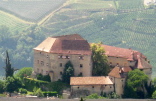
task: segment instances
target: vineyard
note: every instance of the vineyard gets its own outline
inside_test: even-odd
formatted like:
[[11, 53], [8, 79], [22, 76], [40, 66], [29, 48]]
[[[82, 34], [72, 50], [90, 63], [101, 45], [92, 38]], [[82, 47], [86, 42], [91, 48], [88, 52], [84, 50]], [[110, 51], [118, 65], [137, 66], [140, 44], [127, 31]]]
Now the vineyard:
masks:
[[[56, 33], [52, 35], [60, 35], [74, 33], [78, 33], [80, 34], [90, 42], [97, 42], [101, 41], [105, 44], [110, 45], [126, 48], [130, 48], [141, 51], [144, 54], [148, 57], [151, 62], [151, 63], [154, 67], [156, 65], [155, 61], [156, 59], [154, 55], [152, 54], [156, 54], [155, 49], [156, 49], [156, 45], [154, 44], [156, 39], [156, 27], [155, 29], [156, 23], [156, 10], [154, 9], [145, 9], [143, 4], [143, 0], [90, 0], [70, 0], [68, 5], [67, 5], [53, 16], [47, 21], [44, 23], [44, 27], [46, 27], [50, 34], [51, 33]], [[156, 67], [152, 68], [155, 72], [156, 68]]]
[[[155, 76], [154, 71], [156, 71], [156, 66], [155, 59], [156, 61], [155, 53], [156, 47], [155, 43], [156, 37], [156, 27], [155, 29], [156, 23], [156, 8], [145, 8], [143, 4], [143, 0], [68, 0], [65, 5], [59, 10], [50, 16], [42, 25], [38, 26], [34, 25], [34, 23], [26, 22], [20, 20], [20, 19], [7, 15], [0, 11], [0, 20], [1, 24], [0, 25], [4, 25], [8, 26], [12, 30], [21, 30], [25, 29], [23, 32], [19, 33], [15, 36], [11, 36], [11, 38], [15, 38], [14, 42], [16, 46], [12, 50], [10, 46], [4, 48], [0, 48], [0, 52], [4, 51], [9, 47], [11, 52], [14, 54], [15, 65], [17, 66], [20, 65], [21, 67], [25, 64], [29, 64], [29, 66], [32, 66], [33, 56], [32, 48], [41, 42], [44, 38], [49, 36], [70, 34], [77, 33], [82, 35], [86, 39], [90, 42], [97, 42], [101, 41], [105, 44], [115, 46], [126, 48], [131, 48], [139, 51], [146, 55], [151, 62], [153, 67], [153, 76]], [[6, 1], [0, 1], [0, 9], [21, 18], [30, 20], [37, 21], [46, 15], [59, 7], [67, 0], [8, 0]], [[0, 46], [4, 44], [0, 42]], [[32, 27], [28, 28], [31, 24]]]
[[2, 10], [6, 12], [10, 13], [19, 17], [26, 20], [35, 22], [40, 20], [45, 16], [53, 11], [63, 4], [63, 3], [67, 1], [65, 0], [1, 0], [0, 3], [0, 10]]

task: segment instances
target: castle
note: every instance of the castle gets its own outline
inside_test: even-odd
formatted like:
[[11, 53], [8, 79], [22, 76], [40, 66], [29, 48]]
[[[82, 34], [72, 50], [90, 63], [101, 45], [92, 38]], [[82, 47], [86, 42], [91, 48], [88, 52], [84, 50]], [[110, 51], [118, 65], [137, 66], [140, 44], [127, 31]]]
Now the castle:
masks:
[[[78, 97], [77, 93], [78, 94], [83, 93], [83, 95], [88, 95], [92, 93], [96, 93], [100, 94], [102, 92], [106, 93], [110, 93], [115, 91], [120, 97], [123, 93], [124, 86], [125, 84], [125, 80], [128, 72], [134, 69], [139, 69], [143, 71], [151, 78], [152, 70], [152, 66], [150, 65], [150, 61], [143, 54], [138, 51], [110, 46], [106, 45], [102, 45], [101, 47], [103, 47], [105, 51], [105, 55], [107, 55], [108, 63], [112, 69], [108, 75], [109, 76], [100, 76], [96, 77], [92, 76], [92, 61], [91, 57], [92, 53], [90, 49], [90, 44], [78, 34], [73, 34], [71, 35], [66, 35], [53, 37], [49, 37], [46, 39], [34, 49], [34, 72], [35, 74], [42, 73], [40, 74], [45, 75], [49, 74], [51, 78], [51, 81], [56, 81], [61, 80], [61, 77], [64, 69], [64, 65], [70, 60], [73, 65], [75, 72], [74, 72], [75, 77], [71, 77], [70, 83], [71, 87], [71, 93], [76, 97]], [[76, 77], [81, 74], [84, 77]]]

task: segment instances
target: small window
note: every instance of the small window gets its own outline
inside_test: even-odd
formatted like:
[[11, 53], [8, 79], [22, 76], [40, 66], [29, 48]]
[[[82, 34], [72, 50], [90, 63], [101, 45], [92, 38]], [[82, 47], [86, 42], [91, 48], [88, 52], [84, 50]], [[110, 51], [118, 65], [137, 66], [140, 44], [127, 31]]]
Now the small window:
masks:
[[77, 87], [78, 89], [80, 88], [78, 87]]
[[83, 60], [83, 56], [79, 56], [79, 60]]
[[116, 58], [118, 58], [117, 56]]
[[105, 86], [107, 86], [106, 84]]
[[69, 59], [71, 57], [67, 56], [66, 55], [66, 59]]
[[41, 65], [44, 65], [44, 63], [45, 62], [41, 61]]
[[49, 55], [47, 53], [47, 58], [49, 58]]
[[40, 53], [41, 55], [41, 52]]
[[60, 75], [62, 75], [62, 72], [60, 72]]
[[58, 57], [59, 59], [63, 57], [64, 56], [60, 55]]
[[112, 88], [111, 85], [110, 88]]
[[94, 86], [91, 87], [94, 88]]
[[62, 63], [60, 63], [60, 67], [62, 67]]
[[83, 64], [80, 64], [81, 69], [83, 66]]

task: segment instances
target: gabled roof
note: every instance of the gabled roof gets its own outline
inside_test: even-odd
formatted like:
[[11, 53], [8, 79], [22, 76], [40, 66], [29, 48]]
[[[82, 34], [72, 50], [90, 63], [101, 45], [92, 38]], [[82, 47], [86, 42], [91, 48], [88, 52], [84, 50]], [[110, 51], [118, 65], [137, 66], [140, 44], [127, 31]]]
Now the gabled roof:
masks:
[[105, 50], [105, 54], [108, 56], [117, 57], [125, 58], [129, 61], [133, 61], [137, 60], [137, 55], [140, 55], [141, 58], [146, 58], [143, 54], [137, 51], [130, 49], [121, 48], [112, 46], [105, 45], [101, 45], [104, 49]]
[[80, 35], [76, 34], [73, 34], [71, 35], [57, 36], [53, 37], [49, 37], [46, 39], [40, 44], [35, 48], [33, 49], [35, 50], [42, 51], [50, 53], [65, 54], [74, 54], [87, 55], [91, 55], [91, 52], [90, 47], [87, 41], [83, 39]]
[[100, 76], [96, 77], [71, 77], [70, 80], [70, 85], [102, 85], [113, 84], [113, 83], [108, 76]]
[[152, 68], [152, 66], [148, 63], [149, 62], [144, 60], [146, 59], [141, 58], [139, 57], [141, 56], [138, 56], [138, 60], [137, 67], [139, 69]]
[[126, 76], [122, 73], [126, 73], [132, 70], [130, 67], [116, 67], [118, 66], [114, 67], [110, 73], [108, 75], [113, 77], [120, 78], [124, 78]]

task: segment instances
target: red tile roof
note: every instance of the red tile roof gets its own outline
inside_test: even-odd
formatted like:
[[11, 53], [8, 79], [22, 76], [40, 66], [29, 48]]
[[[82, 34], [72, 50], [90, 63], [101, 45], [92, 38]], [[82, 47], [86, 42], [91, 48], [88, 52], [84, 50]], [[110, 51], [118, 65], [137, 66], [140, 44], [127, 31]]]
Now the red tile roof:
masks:
[[112, 46], [105, 45], [101, 45], [104, 49], [106, 53], [104, 53], [108, 56], [118, 57], [125, 58], [129, 61], [133, 61], [137, 60], [137, 55], [139, 55], [143, 58], [146, 58], [143, 54], [137, 51], [130, 49], [121, 48]]
[[57, 36], [55, 37], [49, 37], [45, 40], [39, 45], [35, 48], [34, 49], [34, 50], [43, 51], [51, 53], [64, 54], [74, 54], [87, 55], [91, 55], [90, 45], [89, 45], [87, 41], [83, 39], [80, 35], [76, 34], [74, 34], [72, 35]]
[[114, 67], [110, 73], [108, 75], [113, 77], [120, 78], [124, 78], [126, 76], [122, 73], [126, 73], [132, 70], [130, 67], [121, 67], [123, 68], [119, 67], [115, 66], [117, 67]]
[[138, 59], [137, 68], [139, 69], [152, 68], [152, 66], [148, 63], [149, 62], [144, 60], [146, 59], [140, 58], [140, 57], [138, 54]]
[[96, 77], [71, 77], [70, 80], [70, 85], [100, 85], [113, 84], [109, 77], [108, 76], [104, 77], [106, 76], [100, 76]]

